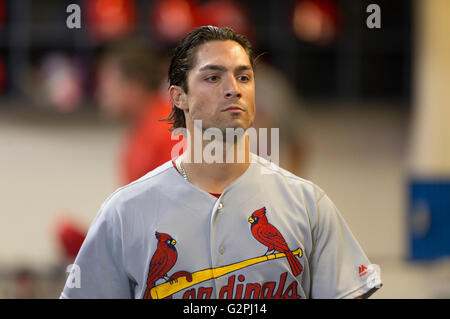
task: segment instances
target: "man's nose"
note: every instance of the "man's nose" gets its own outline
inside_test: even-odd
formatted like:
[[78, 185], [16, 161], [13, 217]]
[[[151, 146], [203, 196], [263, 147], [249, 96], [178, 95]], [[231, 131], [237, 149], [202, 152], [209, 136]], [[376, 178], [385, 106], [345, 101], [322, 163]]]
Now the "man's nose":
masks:
[[229, 99], [230, 98], [236, 98], [234, 97], [241, 98], [242, 96], [242, 94], [240, 90], [239, 85], [234, 77], [230, 77], [229, 81], [227, 81], [227, 85], [225, 89], [225, 98]]

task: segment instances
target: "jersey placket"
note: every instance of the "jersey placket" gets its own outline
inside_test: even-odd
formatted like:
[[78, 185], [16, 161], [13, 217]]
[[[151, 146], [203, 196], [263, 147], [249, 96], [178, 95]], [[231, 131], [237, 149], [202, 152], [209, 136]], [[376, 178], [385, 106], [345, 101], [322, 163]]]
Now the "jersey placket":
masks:
[[220, 227], [220, 223], [221, 213], [224, 208], [223, 200], [224, 194], [222, 194], [216, 201], [211, 211], [210, 228], [210, 247], [211, 261], [211, 265], [213, 272], [214, 296], [211, 298], [218, 298], [218, 287], [221, 287], [220, 282], [216, 276], [215, 269], [221, 265], [217, 261], [224, 252], [224, 248], [221, 243], [217, 243], [216, 238], [216, 228]]

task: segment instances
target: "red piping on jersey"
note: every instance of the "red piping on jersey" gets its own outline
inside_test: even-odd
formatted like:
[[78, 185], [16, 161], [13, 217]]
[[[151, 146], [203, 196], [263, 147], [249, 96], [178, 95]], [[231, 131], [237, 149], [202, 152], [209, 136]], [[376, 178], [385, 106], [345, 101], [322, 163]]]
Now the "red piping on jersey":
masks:
[[[217, 198], [218, 198], [222, 195], [221, 194], [213, 193], [209, 193], [212, 195], [216, 197]], [[172, 163], [174, 167], [177, 171], [178, 172], [181, 174], [182, 173], [178, 171], [178, 168], [177, 168], [175, 163], [173, 159], [172, 162]]]

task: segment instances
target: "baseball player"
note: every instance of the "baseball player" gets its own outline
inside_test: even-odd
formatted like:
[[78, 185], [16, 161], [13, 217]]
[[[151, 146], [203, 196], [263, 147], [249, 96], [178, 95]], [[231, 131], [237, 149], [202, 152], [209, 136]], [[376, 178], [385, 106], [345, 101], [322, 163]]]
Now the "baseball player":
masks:
[[[196, 149], [204, 150], [210, 146], [204, 139], [199, 142], [192, 137], [201, 124], [201, 132], [213, 128], [225, 134], [228, 128], [247, 130], [252, 125], [255, 115], [254, 91], [255, 87], [254, 61], [250, 44], [245, 37], [229, 29], [206, 26], [194, 30], [183, 39], [175, 50], [169, 70], [170, 94], [174, 109], [168, 118], [172, 123], [172, 128], [186, 128], [188, 144], [181, 156], [160, 166], [136, 181], [115, 191], [102, 205], [75, 260], [75, 270], [69, 276], [60, 298], [191, 298], [195, 299], [288, 298], [296, 299], [315, 298], [352, 298], [367, 297], [379, 287], [368, 284], [370, 262], [333, 203], [321, 188], [280, 168], [276, 165], [250, 152], [247, 134], [236, 135], [232, 140], [219, 140], [218, 145], [223, 145], [223, 161], [196, 160]], [[237, 149], [245, 149], [244, 160], [237, 160]]]

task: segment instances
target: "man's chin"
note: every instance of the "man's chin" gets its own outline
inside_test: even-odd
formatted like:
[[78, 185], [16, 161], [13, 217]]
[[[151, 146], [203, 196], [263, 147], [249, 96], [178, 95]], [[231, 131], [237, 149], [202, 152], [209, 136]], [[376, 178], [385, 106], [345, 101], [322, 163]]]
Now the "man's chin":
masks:
[[242, 131], [240, 130], [246, 131], [250, 126], [251, 128], [252, 123], [247, 122], [249, 121], [244, 121], [239, 119], [239, 120], [223, 122], [221, 123], [217, 123], [217, 124], [219, 128], [222, 132], [226, 133], [226, 129], [231, 130]]
[[203, 134], [206, 132], [212, 135], [217, 135], [219, 130], [224, 137], [228, 131], [237, 135], [241, 132], [243, 133], [253, 125], [253, 122], [246, 121], [242, 119], [231, 120], [227, 120], [220, 121], [220, 122], [216, 121], [212, 123], [206, 122], [204, 121], [195, 123], [195, 120], [193, 126], [195, 131], [195, 127], [202, 130]]
[[241, 125], [226, 125], [228, 126], [211, 127], [207, 128], [203, 128], [204, 133], [205, 132], [209, 130], [211, 131], [214, 130], [218, 130], [223, 134], [221, 135], [226, 136], [226, 134], [231, 134], [238, 135], [238, 136], [242, 134], [243, 135], [248, 128], [247, 126]]

